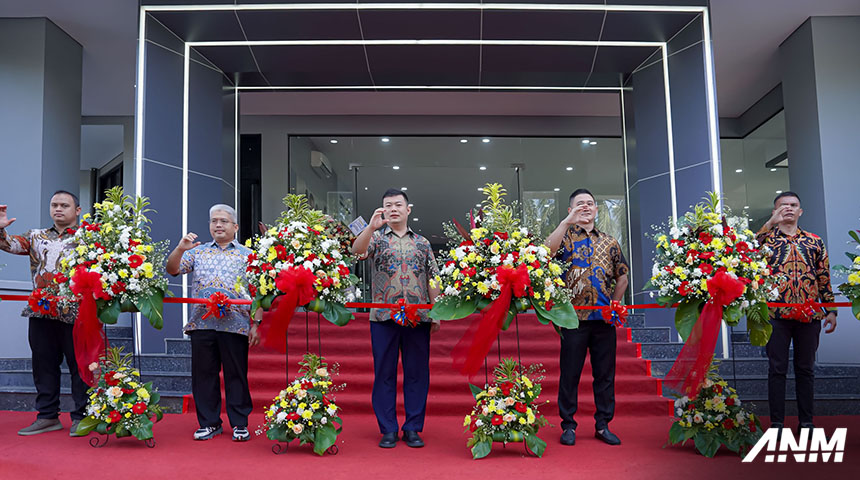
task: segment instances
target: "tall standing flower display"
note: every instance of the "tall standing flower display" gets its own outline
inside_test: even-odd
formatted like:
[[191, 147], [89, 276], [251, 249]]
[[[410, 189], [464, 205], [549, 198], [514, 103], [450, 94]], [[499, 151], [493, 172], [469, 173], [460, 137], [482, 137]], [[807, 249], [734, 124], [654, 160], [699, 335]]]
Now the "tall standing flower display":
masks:
[[483, 388], [474, 385], [470, 385], [476, 404], [471, 413], [464, 418], [464, 426], [470, 437], [466, 445], [471, 448], [474, 460], [490, 455], [493, 443], [523, 442], [529, 451], [540, 458], [546, 449], [546, 442], [537, 436], [539, 428], [548, 424], [547, 420], [539, 412], [537, 399], [541, 392], [542, 371], [536, 365], [524, 370], [519, 363], [511, 359], [504, 359], [494, 370], [494, 381]]
[[766, 302], [775, 298], [774, 279], [767, 264], [767, 249], [758, 245], [745, 217], [734, 216], [725, 208], [721, 213], [719, 195], [711, 193], [706, 202], [695, 206], [693, 210], [671, 224], [668, 232], [660, 232], [655, 235], [656, 247], [652, 276], [646, 288], [657, 290], [657, 303], [666, 306], [678, 305], [675, 314], [675, 325], [685, 344], [678, 358], [664, 380], [668, 386], [693, 398], [703, 383], [716, 346], [721, 320], [734, 327], [745, 314], [751, 343], [760, 346], [766, 345], [772, 331]]
[[167, 281], [164, 274], [167, 241], [153, 242], [150, 237], [148, 199], [144, 197], [131, 198], [123, 193], [122, 187], [115, 187], [106, 191], [106, 200], [93, 205], [95, 212], [93, 216], [86, 214], [74, 235], [75, 248], [69, 256], [61, 260], [61, 272], [53, 278], [58, 286], [58, 298], [60, 302], [73, 302], [78, 304], [78, 315], [74, 328], [76, 360], [82, 379], [90, 385], [94, 385], [94, 378], [88, 367], [97, 361], [104, 345], [99, 320], [105, 324], [116, 324], [120, 312], [141, 312], [154, 328], [161, 329], [163, 324], [163, 300], [167, 291]]
[[265, 233], [248, 240], [246, 244], [253, 252], [248, 256], [244, 282], [252, 299], [252, 316], [258, 308], [271, 309], [275, 298], [281, 297], [270, 320], [264, 323], [264, 342], [267, 347], [285, 351], [284, 337], [296, 307], [303, 306], [309, 310], [320, 313], [329, 321], [338, 326], [345, 325], [353, 316], [343, 305], [356, 298], [358, 278], [350, 272], [349, 265], [350, 258], [346, 251], [350, 244], [350, 237], [341, 224], [318, 210], [310, 209], [305, 195], [288, 195], [284, 200], [286, 209], [273, 227], [269, 228]]
[[[852, 252], [845, 252], [852, 263], [848, 266], [844, 266], [840, 269], [847, 274], [847, 280], [838, 287], [840, 293], [848, 298], [852, 305], [852, 314], [860, 321], [860, 255]], [[860, 230], [853, 230], [848, 232], [857, 251], [860, 250]]]
[[462, 241], [452, 240], [449, 258], [431, 285], [437, 286], [442, 292], [430, 312], [430, 317], [439, 320], [461, 319], [478, 311], [483, 313], [481, 320], [472, 326], [454, 350], [455, 366], [464, 374], [471, 376], [477, 372], [500, 330], [506, 330], [517, 313], [533, 307], [540, 322], [566, 328], [577, 328], [578, 320], [572, 306], [570, 293], [561, 279], [562, 266], [550, 256], [550, 249], [522, 226], [512, 207], [504, 203], [505, 189], [499, 184], [488, 184], [483, 190], [487, 198], [484, 202], [483, 215], [469, 232], [461, 232]]

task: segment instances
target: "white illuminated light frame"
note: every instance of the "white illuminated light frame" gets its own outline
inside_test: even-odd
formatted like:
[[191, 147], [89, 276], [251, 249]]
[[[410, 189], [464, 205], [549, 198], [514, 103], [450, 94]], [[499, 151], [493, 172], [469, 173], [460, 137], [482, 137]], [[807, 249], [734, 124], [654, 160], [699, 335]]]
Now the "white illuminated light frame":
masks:
[[[150, 12], [209, 11], [253, 11], [388, 10], [459, 10], [500, 11], [566, 11], [700, 13], [702, 17], [705, 77], [713, 192], [721, 195], [721, 182], [713, 69], [713, 62], [708, 7], [702, 6], [565, 4], [421, 3], [336, 3], [296, 4], [153, 5], [140, 6], [135, 117], [135, 186], [137, 195], [143, 195], [143, 158], [146, 31], [146, 15]], [[413, 40], [302, 40], [185, 42], [184, 53], [182, 215], [182, 232], [187, 231], [188, 215], [188, 139], [190, 60], [190, 49], [195, 46], [332, 45], [520, 45], [541, 46], [651, 46], [660, 48], [662, 56], [672, 218], [677, 219], [677, 201], [667, 46], [665, 42], [500, 40]], [[624, 87], [607, 87], [435, 86], [365, 86], [235, 87], [234, 138], [234, 205], [238, 208], [238, 104], [239, 90], [490, 90], [581, 91], [588, 90], [621, 91]], [[722, 322], [723, 358], [728, 356], [727, 327]], [[183, 275], [182, 286], [183, 297], [188, 295], [188, 281]], [[187, 304], [183, 304], [183, 325], [187, 324]], [[141, 351], [141, 335], [136, 335], [136, 350]], [[138, 313], [136, 320], [139, 330], [142, 319]]]

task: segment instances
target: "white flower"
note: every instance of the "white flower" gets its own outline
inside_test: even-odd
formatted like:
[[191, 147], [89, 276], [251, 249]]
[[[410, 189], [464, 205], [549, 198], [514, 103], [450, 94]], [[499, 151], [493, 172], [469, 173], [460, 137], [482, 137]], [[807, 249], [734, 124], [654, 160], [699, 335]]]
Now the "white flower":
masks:
[[698, 413], [694, 415], [693, 419], [695, 423], [701, 423], [703, 422], [703, 418], [701, 414], [699, 413]]
[[287, 416], [287, 413], [284, 411], [282, 411], [278, 413], [276, 417], [277, 422], [281, 423], [285, 421]]
[[327, 424], [327, 419], [326, 417], [323, 417], [320, 419], [320, 423], [324, 425]]
[[480, 427], [484, 425], [483, 421], [481, 419], [477, 419], [475, 422], [475, 425], [478, 427]]

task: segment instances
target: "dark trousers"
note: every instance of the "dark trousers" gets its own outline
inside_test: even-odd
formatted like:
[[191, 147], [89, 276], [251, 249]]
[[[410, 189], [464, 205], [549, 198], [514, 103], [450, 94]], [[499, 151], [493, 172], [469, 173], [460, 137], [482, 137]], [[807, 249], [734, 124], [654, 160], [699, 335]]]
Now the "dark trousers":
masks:
[[430, 323], [424, 322], [415, 327], [399, 326], [392, 320], [380, 322], [370, 322], [370, 326], [374, 364], [374, 380], [372, 392], [372, 403], [381, 434], [399, 431], [396, 410], [398, 358], [401, 351], [404, 377], [403, 386], [403, 393], [406, 418], [401, 430], [419, 432], [423, 430], [429, 382]]
[[813, 423], [814, 381], [814, 372], [815, 356], [818, 346], [822, 322], [814, 320], [809, 323], [776, 318], [771, 321], [773, 331], [765, 349], [769, 360], [768, 383], [768, 397], [771, 423], [784, 423], [785, 411], [786, 378], [789, 362], [789, 349], [792, 342], [794, 343], [794, 367], [797, 405], [800, 424]]
[[72, 420], [79, 420], [85, 417], [88, 387], [79, 376], [74, 352], [73, 325], [49, 318], [31, 317], [29, 321], [28, 339], [32, 354], [32, 374], [37, 393], [35, 403], [38, 418], [53, 419], [58, 418], [60, 410], [61, 366], [64, 356], [71, 378], [71, 387], [74, 409], [70, 413]]
[[578, 407], [578, 389], [587, 351], [590, 352], [593, 378], [593, 388], [596, 411], [594, 416], [596, 430], [603, 430], [613, 418], [615, 405], [614, 389], [616, 356], [616, 331], [614, 326], [602, 321], [590, 321], [580, 321], [578, 329], [562, 329], [560, 356], [560, 379], [558, 401], [562, 429], [576, 429], [578, 423], [573, 419]]
[[200, 427], [217, 427], [221, 425], [221, 384], [219, 374], [223, 367], [225, 389], [226, 411], [232, 427], [247, 427], [249, 415], [253, 407], [248, 384], [248, 357], [249, 345], [247, 336], [238, 334], [211, 330], [196, 330], [190, 332], [192, 352], [192, 391], [198, 420]]

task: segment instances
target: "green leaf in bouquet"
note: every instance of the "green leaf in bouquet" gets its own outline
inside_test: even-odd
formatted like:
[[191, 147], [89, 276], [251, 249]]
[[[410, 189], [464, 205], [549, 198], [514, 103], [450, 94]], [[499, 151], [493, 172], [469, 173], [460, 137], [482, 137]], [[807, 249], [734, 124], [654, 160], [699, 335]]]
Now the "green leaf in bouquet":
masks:
[[86, 435], [95, 430], [102, 421], [91, 416], [87, 416], [79, 422], [76, 432], [80, 435]]
[[849, 234], [854, 241], [860, 243], [860, 237], [857, 232], [853, 230], [849, 230]]
[[733, 326], [737, 326], [740, 320], [743, 315], [740, 307], [736, 305], [733, 305], [725, 308], [723, 314], [723, 318], [728, 325]]
[[846, 252], [846, 256], [853, 262], [858, 255], [850, 252]]
[[471, 449], [473, 455], [473, 459], [478, 459], [486, 457], [491, 452], [492, 444], [491, 440], [484, 440], [476, 443]]
[[283, 442], [287, 442], [288, 440], [287, 438], [286, 427], [279, 425], [268, 427], [266, 434], [268, 439], [275, 441]]
[[476, 401], [477, 399], [477, 395], [482, 392], [483, 392], [483, 389], [475, 385], [470, 383], [469, 386], [472, 394], [475, 399]]
[[688, 338], [693, 328], [699, 317], [699, 307], [704, 302], [701, 300], [693, 300], [691, 301], [682, 301], [677, 308], [675, 314], [675, 325], [678, 332], [684, 341]]
[[151, 404], [155, 404], [159, 402], [160, 400], [160, 394], [157, 392], [151, 392], [150, 395], [150, 402]]
[[259, 303], [262, 308], [266, 311], [270, 310], [275, 297], [274, 294], [268, 294], [264, 296], [263, 296], [260, 301]]
[[748, 324], [750, 343], [754, 346], [766, 346], [772, 334], [773, 326], [769, 323], [762, 323], [764, 324], [752, 325]]
[[114, 300], [111, 301], [97, 300], [98, 316], [100, 321], [105, 324], [112, 325], [117, 323], [119, 314], [121, 313], [121, 308], [119, 302]]
[[96, 432], [100, 434], [108, 434], [109, 432], [109, 427], [110, 425], [105, 422], [100, 422], [96, 427]]
[[332, 302], [325, 302], [325, 307], [322, 314], [325, 319], [338, 326], [343, 326], [345, 325], [354, 318], [352, 313], [347, 310], [343, 305]]
[[533, 434], [525, 436], [525, 441], [530, 451], [532, 451], [537, 457], [541, 458], [547, 446], [546, 442], [541, 439], [535, 435]]
[[649, 279], [646, 283], [642, 288], [643, 291], [654, 290], [656, 289], [651, 280]]
[[670, 307], [676, 303], [680, 303], [684, 297], [678, 294], [673, 295], [665, 295], [657, 297], [657, 303], [661, 306], [666, 307]]
[[326, 306], [326, 302], [321, 299], [317, 298], [306, 304], [305, 308], [309, 311], [317, 313], [323, 313]]
[[118, 423], [116, 427], [115, 434], [117, 438], [121, 438], [129, 436], [131, 436], [131, 433], [126, 426], [122, 423]]
[[337, 436], [337, 433], [332, 425], [328, 424], [317, 428], [314, 434], [313, 444], [315, 453], [322, 456], [326, 450], [335, 444]]
[[139, 440], [147, 440], [153, 438], [153, 423], [150, 419], [142, 416], [139, 420], [138, 425], [132, 426], [129, 430], [134, 437]]
[[721, 445], [721, 443], [715, 434], [706, 434], [701, 432], [694, 437], [694, 442], [697, 449], [703, 456], [710, 458], [714, 457]]
[[539, 321], [544, 324], [551, 323], [558, 327], [572, 329], [578, 328], [579, 324], [579, 320], [572, 304], [568, 303], [554, 305], [551, 310], [547, 310], [536, 301], [532, 300], [532, 305], [534, 308]]
[[851, 306], [853, 315], [859, 320], [860, 320], [860, 298], [855, 298], [852, 302]]
[[155, 415], [155, 423], [159, 422], [163, 419], [163, 415], [164, 415], [162, 410], [159, 406], [155, 405], [152, 405], [148, 408], [150, 409], [150, 413]]
[[669, 432], [669, 443], [672, 445], [676, 445], [682, 442], [682, 439], [684, 435], [685, 428], [681, 426], [679, 422], [675, 421], [671, 426]]
[[507, 315], [503, 323], [501, 330], [506, 331], [510, 326], [513, 321], [516, 317], [517, 313], [517, 309], [512, 304], [507, 313]]
[[455, 320], [464, 318], [476, 312], [478, 299], [464, 300], [454, 296], [445, 296], [435, 303], [429, 313], [430, 318], [436, 320]]
[[120, 304], [120, 311], [126, 313], [134, 313], [138, 312], [138, 309], [135, 304], [131, 301], [127, 299], [123, 300]]
[[136, 302], [136, 305], [140, 313], [146, 317], [154, 328], [161, 330], [163, 325], [163, 306], [164, 292], [156, 290], [151, 296], [141, 299]]

